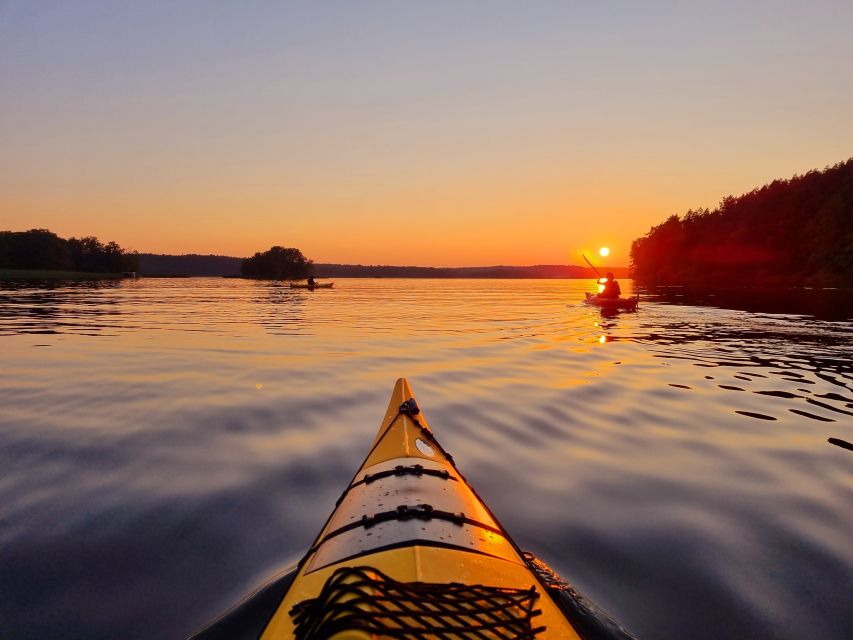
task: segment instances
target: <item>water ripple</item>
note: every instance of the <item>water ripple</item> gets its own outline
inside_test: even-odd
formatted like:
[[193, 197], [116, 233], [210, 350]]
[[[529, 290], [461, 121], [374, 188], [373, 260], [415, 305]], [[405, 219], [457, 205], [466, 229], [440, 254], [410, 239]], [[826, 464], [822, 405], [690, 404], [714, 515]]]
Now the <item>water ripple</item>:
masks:
[[409, 376], [433, 430], [520, 544], [535, 551], [642, 638], [722, 637], [846, 639], [853, 622], [848, 596], [853, 590], [853, 458], [845, 446], [853, 437], [853, 323], [642, 301], [638, 313], [609, 315], [580, 303], [587, 281], [462, 281], [346, 280], [323, 292], [294, 291], [280, 283], [217, 279], [154, 279], [103, 283], [3, 284], [0, 288], [0, 469], [0, 636], [26, 640], [51, 636], [98, 638], [183, 637], [302, 554], [324, 520], [373, 438], [395, 377]]

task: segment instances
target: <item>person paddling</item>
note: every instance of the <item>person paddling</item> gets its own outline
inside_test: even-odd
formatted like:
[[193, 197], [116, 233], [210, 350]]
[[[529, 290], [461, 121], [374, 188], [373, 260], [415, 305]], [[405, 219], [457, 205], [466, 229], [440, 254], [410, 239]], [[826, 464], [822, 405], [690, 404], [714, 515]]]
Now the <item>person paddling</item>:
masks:
[[312, 288], [315, 286], [315, 281], [312, 274], [307, 279], [307, 285]]
[[603, 289], [599, 295], [602, 298], [618, 298], [621, 294], [621, 289], [617, 280], [615, 280], [614, 275], [611, 271], [606, 274], [606, 281]]

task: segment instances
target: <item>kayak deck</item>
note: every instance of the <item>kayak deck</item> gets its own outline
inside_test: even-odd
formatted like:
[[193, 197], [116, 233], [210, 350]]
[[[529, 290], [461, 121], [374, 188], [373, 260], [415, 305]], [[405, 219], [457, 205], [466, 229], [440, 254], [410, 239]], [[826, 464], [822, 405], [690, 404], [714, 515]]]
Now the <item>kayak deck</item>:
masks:
[[199, 640], [257, 638], [268, 640], [331, 638], [335, 640], [366, 640], [380, 638], [466, 639], [471, 638], [563, 639], [632, 638], [623, 629], [596, 611], [543, 564], [521, 551], [457, 469], [451, 456], [439, 445], [414, 399], [407, 380], [397, 380], [388, 408], [367, 455], [320, 532], [292, 575], [280, 579], [262, 593], [267, 602], [251, 615], [257, 620], [246, 624], [247, 613], [236, 610], [193, 638]]
[[[270, 640], [297, 637], [292, 611], [297, 604], [317, 597], [334, 573], [344, 567], [367, 566], [400, 583], [411, 583], [484, 585], [500, 589], [529, 589], [537, 580], [514, 544], [466, 482], [435, 438], [413, 399], [409, 383], [403, 378], [396, 383], [384, 420], [366, 458], [301, 564], [292, 586], [260, 638]], [[544, 637], [579, 638], [570, 624], [540, 586], [536, 600], [536, 625], [548, 630]], [[346, 638], [372, 637], [354, 632]]]

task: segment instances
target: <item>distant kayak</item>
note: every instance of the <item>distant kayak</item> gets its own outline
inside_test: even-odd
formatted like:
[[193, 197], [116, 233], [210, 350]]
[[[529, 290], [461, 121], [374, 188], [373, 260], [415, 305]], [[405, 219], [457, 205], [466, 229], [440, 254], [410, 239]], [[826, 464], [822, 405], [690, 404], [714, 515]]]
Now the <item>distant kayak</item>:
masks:
[[628, 298], [603, 298], [598, 295], [588, 293], [585, 293], [586, 299], [586, 303], [608, 309], [615, 309], [636, 310], [639, 300], [639, 296]]
[[[439, 444], [418, 405], [406, 379], [398, 379], [380, 427], [364, 461], [339, 499], [318, 536], [293, 571], [279, 576], [251, 597], [190, 640], [555, 640], [635, 640], [633, 636], [573, 588], [533, 554], [521, 550], [459, 472], [452, 457]], [[357, 429], [341, 431], [351, 447]], [[294, 489], [283, 486], [283, 496]]]
[[334, 282], [326, 283], [317, 283], [313, 285], [310, 285], [306, 283], [297, 283], [291, 282], [290, 285], [291, 288], [314, 289], [325, 288], [331, 288], [334, 286]]

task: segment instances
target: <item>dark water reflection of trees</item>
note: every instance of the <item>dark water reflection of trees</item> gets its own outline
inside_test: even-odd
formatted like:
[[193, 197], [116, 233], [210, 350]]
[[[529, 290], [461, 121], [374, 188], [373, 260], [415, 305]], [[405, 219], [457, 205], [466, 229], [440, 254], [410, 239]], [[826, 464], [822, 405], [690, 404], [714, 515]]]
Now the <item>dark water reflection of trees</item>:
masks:
[[0, 333], [31, 334], [43, 334], [60, 333], [70, 327], [86, 331], [99, 331], [111, 325], [105, 318], [122, 314], [120, 300], [100, 294], [118, 290], [123, 284], [121, 280], [101, 279], [97, 280], [38, 280], [4, 281], [0, 287]]
[[779, 289], [745, 288], [701, 288], [681, 286], [663, 286], [639, 289], [644, 300], [674, 304], [716, 307], [762, 313], [799, 315], [808, 315], [823, 320], [835, 321], [853, 319], [853, 290], [845, 289], [816, 289], [801, 288]]

